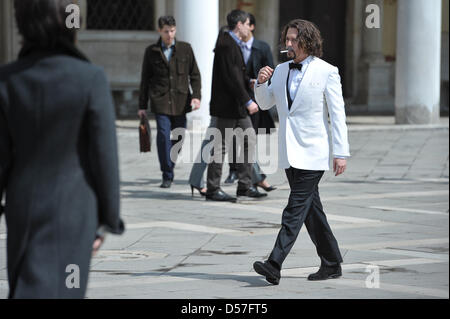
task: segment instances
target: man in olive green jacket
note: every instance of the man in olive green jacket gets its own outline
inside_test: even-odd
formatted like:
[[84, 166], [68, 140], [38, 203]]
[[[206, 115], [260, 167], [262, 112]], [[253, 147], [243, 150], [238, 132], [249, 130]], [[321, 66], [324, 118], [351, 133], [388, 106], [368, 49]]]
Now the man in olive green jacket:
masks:
[[[169, 188], [174, 178], [173, 170], [175, 165], [170, 156], [172, 146], [179, 142], [182, 137], [177, 140], [170, 140], [170, 134], [172, 130], [181, 127], [186, 129], [186, 112], [198, 109], [200, 105], [201, 93], [201, 76], [190, 44], [175, 40], [176, 28], [176, 23], [174, 18], [170, 16], [159, 17], [158, 22], [159, 26], [158, 31], [161, 36], [157, 43], [149, 46], [146, 50], [143, 63], [139, 102], [139, 116], [146, 114], [149, 99], [152, 111], [155, 115], [157, 124], [157, 142], [158, 156], [162, 173], [162, 188]], [[193, 91], [190, 92], [189, 84]]]

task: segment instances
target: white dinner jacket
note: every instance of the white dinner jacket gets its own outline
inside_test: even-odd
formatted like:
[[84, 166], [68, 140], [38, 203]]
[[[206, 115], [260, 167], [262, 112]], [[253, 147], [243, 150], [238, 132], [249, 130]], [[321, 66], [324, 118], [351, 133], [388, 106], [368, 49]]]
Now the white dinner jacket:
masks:
[[[291, 107], [289, 111], [286, 87], [290, 61], [278, 65], [274, 71], [270, 85], [266, 82], [255, 87], [255, 93], [256, 101], [261, 109], [267, 110], [276, 104], [280, 123], [278, 140], [279, 146], [279, 168], [286, 168], [291, 167], [308, 170], [330, 170], [331, 155], [350, 157], [344, 102], [338, 68], [314, 56], [305, 73]], [[330, 126], [328, 120], [328, 114], [331, 122], [331, 132], [332, 150], [330, 153]]]

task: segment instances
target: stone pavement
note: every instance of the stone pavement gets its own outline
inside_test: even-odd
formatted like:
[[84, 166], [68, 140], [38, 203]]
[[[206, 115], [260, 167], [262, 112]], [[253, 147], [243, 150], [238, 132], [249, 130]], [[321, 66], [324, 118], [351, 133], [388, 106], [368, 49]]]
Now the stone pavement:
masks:
[[[260, 201], [241, 201], [235, 204], [207, 202], [196, 193], [192, 198], [188, 182], [191, 164], [179, 164], [175, 171], [175, 182], [170, 190], [159, 189], [161, 180], [155, 142], [151, 153], [142, 154], [138, 152], [137, 121], [117, 121], [121, 169], [122, 216], [126, 223], [127, 231], [123, 236], [108, 236], [99, 254], [93, 259], [87, 298], [192, 298], [282, 298], [449, 298], [449, 143], [448, 118], [442, 118], [440, 126], [393, 126], [393, 117], [348, 117], [351, 154], [346, 174], [336, 177], [327, 171], [320, 184], [321, 198], [331, 227], [339, 243], [344, 260], [342, 278], [320, 282], [309, 282], [306, 278], [309, 273], [316, 271], [320, 261], [304, 227], [283, 266], [282, 277], [279, 286], [272, 286], [252, 270], [253, 261], [266, 259], [272, 248], [280, 225], [282, 211], [287, 202], [289, 187], [282, 169], [268, 176], [268, 181], [279, 188]], [[0, 230], [0, 298], [7, 296], [5, 226], [2, 218]], [[222, 187], [226, 191], [234, 195], [236, 185]], [[223, 180], [229, 169], [224, 164]]]

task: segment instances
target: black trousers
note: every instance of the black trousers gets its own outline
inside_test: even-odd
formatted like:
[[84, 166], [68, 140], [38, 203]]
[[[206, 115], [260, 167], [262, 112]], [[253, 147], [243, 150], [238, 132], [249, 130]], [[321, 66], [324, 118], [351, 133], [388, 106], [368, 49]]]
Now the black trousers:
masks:
[[339, 264], [343, 261], [335, 238], [328, 223], [319, 197], [318, 184], [325, 171], [302, 170], [291, 167], [285, 170], [291, 189], [288, 203], [283, 212], [282, 219], [282, 225], [270, 256], [269, 260], [276, 262], [281, 268], [282, 264], [289, 253], [294, 244], [304, 222], [308, 232], [312, 241], [316, 247], [317, 253], [321, 260], [321, 266], [334, 266]]
[[[216, 128], [220, 131], [221, 135], [220, 139], [214, 138], [214, 146], [212, 154], [213, 158], [211, 163], [208, 165], [207, 178], [207, 190], [210, 194], [220, 188], [220, 184], [222, 173], [222, 168], [226, 149], [228, 148], [228, 151], [234, 151], [232, 148], [233, 141], [232, 143], [233, 136], [227, 135], [226, 130], [233, 130], [240, 127], [244, 132], [248, 129], [247, 133], [252, 132], [252, 134], [246, 135], [239, 135], [236, 137], [236, 141], [240, 146], [240, 152], [237, 158], [237, 162], [242, 162], [236, 164], [237, 168], [237, 175], [239, 180], [238, 185], [238, 189], [247, 189], [252, 185], [251, 180], [252, 165], [255, 161], [256, 134], [253, 128], [251, 120], [248, 115], [246, 118], [238, 119], [223, 118], [217, 117]], [[217, 156], [218, 161], [214, 160]]]

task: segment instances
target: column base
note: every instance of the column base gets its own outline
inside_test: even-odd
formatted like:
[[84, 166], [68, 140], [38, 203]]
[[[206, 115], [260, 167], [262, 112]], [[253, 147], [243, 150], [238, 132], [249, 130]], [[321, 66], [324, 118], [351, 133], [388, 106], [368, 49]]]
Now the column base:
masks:
[[394, 81], [393, 71], [394, 69], [392, 63], [382, 61], [370, 62], [365, 61], [359, 66], [360, 79], [361, 79], [358, 96], [355, 102], [358, 104], [363, 104], [367, 106], [369, 112], [390, 112], [394, 113], [395, 110], [394, 105], [394, 89], [393, 85]]
[[130, 88], [125, 89], [123, 88], [113, 88], [112, 91], [113, 98], [116, 109], [116, 116], [120, 119], [137, 118], [138, 106], [138, 101], [139, 97], [138, 95], [138, 91]]
[[424, 105], [407, 105], [409, 106], [397, 107], [395, 113], [395, 124], [439, 124], [440, 122], [439, 105], [434, 105], [431, 110]]

